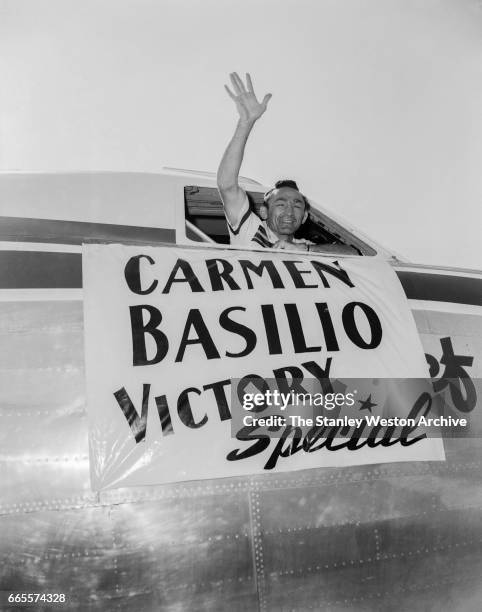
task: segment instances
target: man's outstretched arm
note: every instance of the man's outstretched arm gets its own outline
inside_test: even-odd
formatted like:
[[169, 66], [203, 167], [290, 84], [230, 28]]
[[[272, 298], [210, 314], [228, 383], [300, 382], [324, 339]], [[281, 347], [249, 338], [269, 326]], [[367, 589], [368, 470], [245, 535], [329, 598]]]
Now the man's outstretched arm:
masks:
[[235, 132], [224, 153], [217, 174], [217, 184], [224, 207], [228, 222], [234, 227], [240, 222], [239, 215], [245, 196], [245, 192], [238, 184], [239, 174], [247, 141], [253, 127], [256, 122], [266, 110], [271, 94], [266, 94], [261, 103], [256, 99], [250, 75], [246, 74], [246, 87], [237, 73], [232, 73], [230, 77], [234, 93], [225, 85], [226, 91], [235, 102], [239, 117]]

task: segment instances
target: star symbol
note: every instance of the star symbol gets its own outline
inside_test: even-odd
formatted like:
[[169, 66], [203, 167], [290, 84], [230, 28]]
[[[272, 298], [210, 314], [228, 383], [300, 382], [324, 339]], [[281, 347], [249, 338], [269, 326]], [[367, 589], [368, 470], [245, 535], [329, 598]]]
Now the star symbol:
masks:
[[364, 400], [357, 400], [361, 405], [359, 409], [360, 411], [363, 410], [368, 410], [371, 414], [372, 412], [372, 407], [378, 406], [377, 405], [377, 404], [372, 402], [371, 394]]

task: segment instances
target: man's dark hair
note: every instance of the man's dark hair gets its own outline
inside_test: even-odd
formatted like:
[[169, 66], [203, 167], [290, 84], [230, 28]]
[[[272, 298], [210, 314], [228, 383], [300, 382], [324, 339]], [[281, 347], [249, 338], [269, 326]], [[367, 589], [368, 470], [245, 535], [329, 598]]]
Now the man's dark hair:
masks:
[[275, 190], [280, 188], [287, 187], [294, 189], [299, 192], [304, 202], [305, 207], [305, 211], [309, 212], [310, 206], [307, 198], [300, 191], [297, 184], [295, 180], [289, 179], [277, 180], [274, 186], [265, 193], [263, 198], [265, 205], [268, 205], [268, 201], [270, 197]]

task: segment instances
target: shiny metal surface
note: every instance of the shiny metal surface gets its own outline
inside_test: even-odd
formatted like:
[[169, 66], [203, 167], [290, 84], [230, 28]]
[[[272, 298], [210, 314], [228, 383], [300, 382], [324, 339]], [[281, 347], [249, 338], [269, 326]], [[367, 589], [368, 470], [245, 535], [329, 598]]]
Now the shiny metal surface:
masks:
[[[69, 610], [203, 611], [248, 610], [398, 611], [479, 612], [482, 606], [482, 440], [474, 438], [446, 440], [447, 462], [405, 463], [303, 471], [295, 473], [111, 490], [96, 494], [90, 490], [83, 370], [82, 303], [73, 301], [0, 302], [0, 492], [0, 533], [1, 589], [22, 592], [66, 592]], [[479, 316], [417, 311], [413, 313], [426, 351], [440, 359], [440, 337], [450, 335], [456, 352], [475, 356], [469, 375], [481, 377], [482, 335]], [[24, 609], [52, 610], [47, 604]]]

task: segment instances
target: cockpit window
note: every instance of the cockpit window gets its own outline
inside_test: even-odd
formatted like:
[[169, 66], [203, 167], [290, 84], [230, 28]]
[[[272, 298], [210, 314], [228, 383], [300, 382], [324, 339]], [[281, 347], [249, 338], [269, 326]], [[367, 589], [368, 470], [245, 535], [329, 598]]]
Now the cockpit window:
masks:
[[[217, 189], [193, 185], [184, 187], [186, 234], [189, 239], [199, 242], [205, 242], [207, 238], [219, 244], [229, 244], [229, 235], [221, 201]], [[295, 238], [304, 238], [318, 244], [335, 244], [348, 245], [354, 247], [360, 255], [376, 255], [376, 251], [327, 216], [312, 207], [307, 220], [295, 234]], [[263, 192], [247, 191], [252, 208], [256, 213], [263, 202]]]

